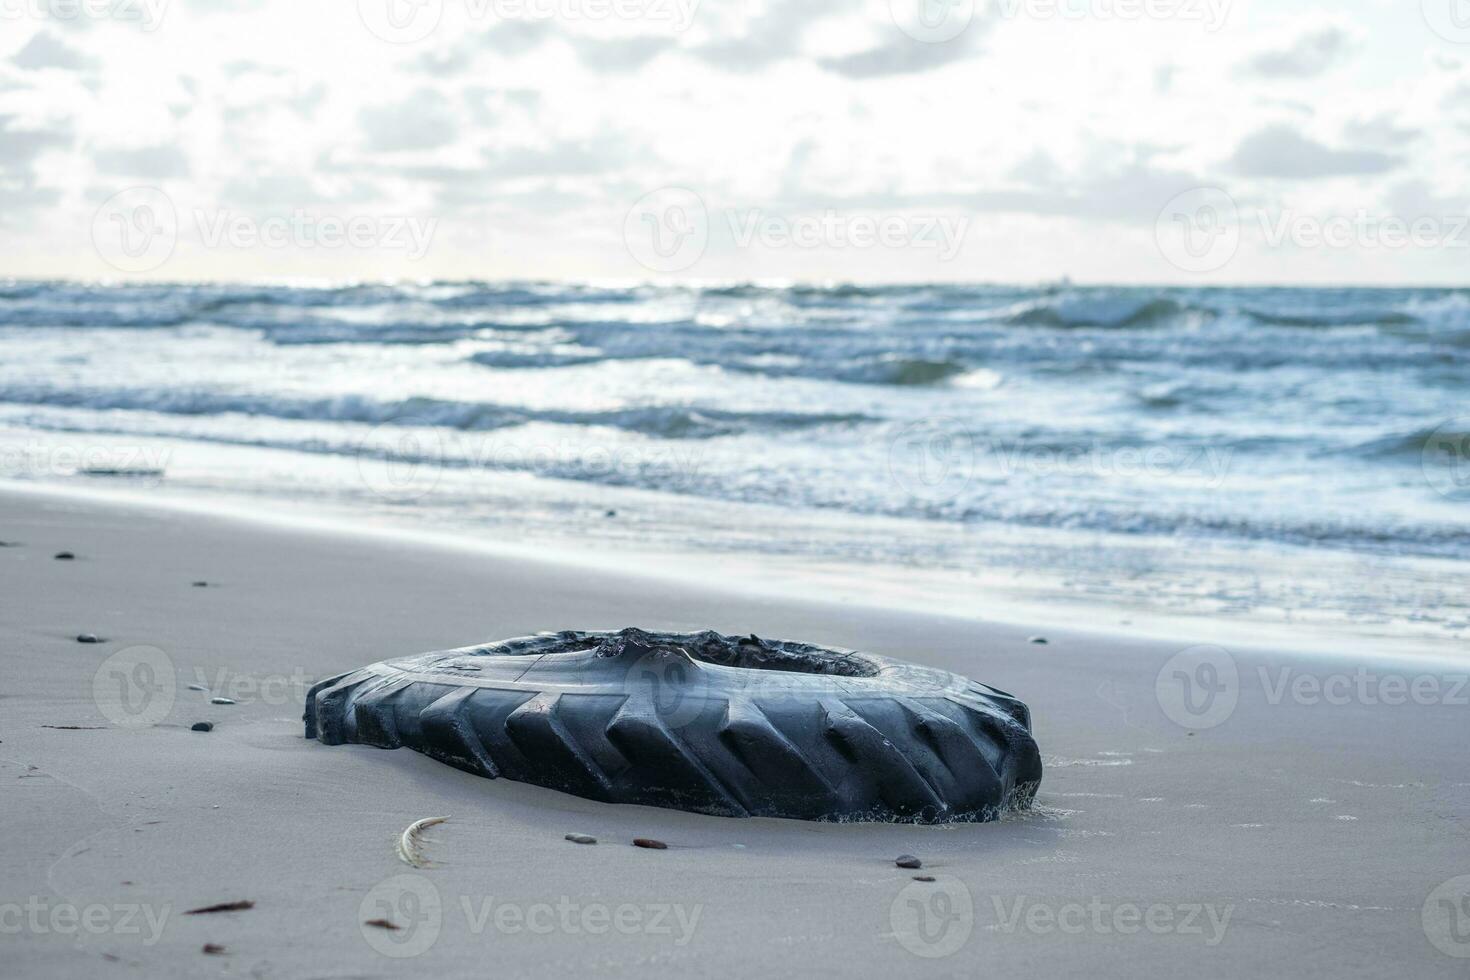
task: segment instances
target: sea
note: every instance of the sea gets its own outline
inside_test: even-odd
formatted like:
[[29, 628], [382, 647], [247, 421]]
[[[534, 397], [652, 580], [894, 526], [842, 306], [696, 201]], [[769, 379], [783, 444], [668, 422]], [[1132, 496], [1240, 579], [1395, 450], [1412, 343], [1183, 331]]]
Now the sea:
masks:
[[1470, 290], [952, 285], [647, 284], [434, 282], [407, 284], [99, 284], [0, 281], [0, 479], [284, 514], [411, 531], [738, 588], [979, 618], [1184, 636], [1204, 642], [1369, 646], [1380, 652], [1470, 649]]

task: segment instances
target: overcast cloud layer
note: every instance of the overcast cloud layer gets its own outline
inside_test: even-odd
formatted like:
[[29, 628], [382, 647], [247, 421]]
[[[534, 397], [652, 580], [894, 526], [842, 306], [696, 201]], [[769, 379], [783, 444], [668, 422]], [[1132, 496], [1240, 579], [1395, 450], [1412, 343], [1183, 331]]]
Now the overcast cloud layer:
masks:
[[[1470, 29], [1457, 35], [1448, 0], [1359, 0], [1328, 5], [1268, 0], [573, 0], [0, 0], [0, 275], [91, 278], [483, 278], [761, 280], [915, 280], [1191, 282], [1460, 282], [1469, 266], [1470, 160]], [[164, 251], [147, 249], [149, 229], [168, 232]], [[1399, 242], [1395, 221], [1423, 232]]]

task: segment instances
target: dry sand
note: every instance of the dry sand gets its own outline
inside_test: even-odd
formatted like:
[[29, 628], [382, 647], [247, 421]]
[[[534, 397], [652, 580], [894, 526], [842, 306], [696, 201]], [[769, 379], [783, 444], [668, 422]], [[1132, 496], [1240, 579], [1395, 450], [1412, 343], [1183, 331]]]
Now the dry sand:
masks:
[[[0, 500], [0, 585], [0, 976], [29, 977], [697, 976], [1465, 976], [1470, 954], [1470, 878], [1470, 774], [1463, 666], [1231, 650], [1240, 682], [1221, 691], [1206, 729], [1171, 722], [1155, 690], [1160, 671], [1180, 649], [1212, 640], [1206, 628], [1171, 645], [1088, 635], [1086, 622], [1048, 623], [1025, 629], [852, 607], [759, 599], [628, 573], [625, 577], [419, 542], [9, 491]], [[1036, 812], [996, 824], [940, 828], [724, 819], [595, 803], [524, 785], [475, 778], [413, 753], [305, 741], [300, 720], [304, 684], [378, 659], [548, 629], [626, 626], [747, 632], [849, 646], [944, 667], [1016, 693], [1031, 704], [1047, 769]], [[415, 871], [395, 856], [395, 839], [415, 819], [451, 816], [424, 835], [433, 866]], [[153, 689], [156, 724], [134, 725], [118, 697]], [[186, 910], [234, 900], [254, 902], [249, 910], [188, 916]], [[923, 858], [921, 873], [893, 867], [903, 852]], [[667, 841], [665, 852], [630, 847], [635, 836]], [[597, 836], [596, 847], [566, 842], [572, 831]], [[1403, 705], [1395, 679], [1418, 685]]]

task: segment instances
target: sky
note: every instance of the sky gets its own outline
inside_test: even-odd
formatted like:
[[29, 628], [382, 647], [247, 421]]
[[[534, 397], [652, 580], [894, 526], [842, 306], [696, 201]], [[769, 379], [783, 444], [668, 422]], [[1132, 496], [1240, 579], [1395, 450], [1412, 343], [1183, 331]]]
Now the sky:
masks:
[[890, 281], [1460, 284], [1470, 267], [1470, 0], [737, 0], [0, 0], [0, 276], [122, 280], [540, 279], [614, 281]]

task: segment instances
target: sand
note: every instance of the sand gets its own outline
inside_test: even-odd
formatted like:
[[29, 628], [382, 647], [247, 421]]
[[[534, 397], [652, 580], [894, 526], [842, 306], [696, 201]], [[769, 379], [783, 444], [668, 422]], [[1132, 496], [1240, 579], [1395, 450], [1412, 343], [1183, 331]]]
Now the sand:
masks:
[[[1392, 657], [1349, 660], [1311, 649], [1203, 651], [1203, 664], [1237, 671], [1191, 714], [1173, 691], [1174, 670], [1211, 681], [1181, 650], [1212, 641], [1208, 624], [1170, 644], [1091, 634], [1085, 621], [1015, 627], [722, 590], [717, 566], [704, 584], [663, 580], [636, 566], [623, 575], [422, 541], [8, 490], [1, 497], [0, 589], [0, 976], [717, 976], [1465, 976], [1470, 947], [1470, 805], [1465, 667]], [[1048, 770], [1034, 812], [995, 824], [932, 828], [725, 819], [589, 802], [535, 787], [473, 777], [411, 752], [324, 746], [302, 738], [301, 697], [309, 682], [384, 658], [548, 629], [624, 627], [741, 631], [869, 650], [958, 671], [1028, 700]], [[400, 834], [416, 819], [451, 817], [423, 834], [429, 867], [413, 869], [394, 852]], [[250, 909], [186, 916], [191, 908], [248, 900]], [[895, 868], [899, 854], [921, 857], [922, 871]], [[666, 841], [667, 851], [631, 847], [634, 837]], [[569, 832], [596, 836], [596, 846], [566, 842]]]

